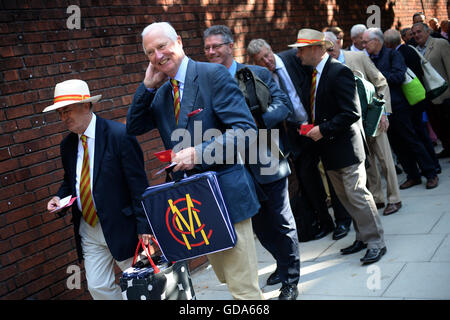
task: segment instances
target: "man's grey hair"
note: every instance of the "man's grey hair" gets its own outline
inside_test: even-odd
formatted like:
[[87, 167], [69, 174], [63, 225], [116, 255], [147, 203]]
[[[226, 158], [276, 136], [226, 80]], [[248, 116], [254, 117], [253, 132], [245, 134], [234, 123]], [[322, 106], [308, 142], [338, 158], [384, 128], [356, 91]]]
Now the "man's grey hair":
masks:
[[247, 48], [247, 52], [249, 56], [253, 56], [257, 54], [261, 51], [262, 48], [267, 48], [265, 49], [271, 50], [271, 46], [263, 39], [259, 38], [261, 39], [254, 39], [250, 41]]
[[422, 27], [424, 32], [429, 33], [430, 28], [429, 28], [427, 24], [422, 22], [418, 22], [418, 23], [413, 24], [412, 28], [417, 27]]
[[[156, 29], [161, 29], [168, 38], [174, 41], [176, 41], [178, 37], [178, 35], [175, 29], [167, 22], [155, 22], [145, 27], [141, 34], [142, 38], [147, 34], [152, 31]], [[146, 51], [144, 47], [144, 52], [146, 55]]]
[[230, 29], [225, 25], [216, 25], [210, 27], [204, 31], [203, 39], [205, 40], [207, 38], [211, 36], [217, 35], [221, 35], [223, 39], [224, 43], [232, 43], [234, 42], [233, 37], [233, 35]]
[[369, 40], [375, 39], [379, 41], [380, 41], [381, 44], [384, 44], [384, 37], [383, 33], [380, 28], [370, 28], [366, 30], [366, 31], [369, 36]]
[[336, 45], [337, 41], [337, 37], [336, 36], [333, 32], [329, 31], [325, 31], [327, 32], [324, 32], [324, 35], [325, 39], [330, 41], [334, 44], [332, 45]]
[[361, 24], [357, 24], [353, 26], [350, 31], [351, 38], [358, 36], [360, 34], [364, 33], [367, 29], [367, 27], [365, 25]]
[[394, 29], [390, 29], [384, 32], [384, 41], [387, 47], [396, 48], [400, 43], [401, 45], [401, 35], [399, 31]]

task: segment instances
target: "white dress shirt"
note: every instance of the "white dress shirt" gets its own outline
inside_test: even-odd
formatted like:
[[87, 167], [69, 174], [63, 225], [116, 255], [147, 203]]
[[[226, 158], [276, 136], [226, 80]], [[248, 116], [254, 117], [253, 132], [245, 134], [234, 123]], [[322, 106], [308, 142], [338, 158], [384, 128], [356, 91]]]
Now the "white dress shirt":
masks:
[[308, 121], [308, 116], [299, 96], [284, 64], [282, 60], [278, 55], [274, 54], [276, 66], [275, 65], [276, 73], [273, 73], [273, 77], [281, 89], [280, 81], [279, 77], [281, 77], [281, 80], [286, 88], [289, 98], [292, 103], [294, 110], [294, 115], [289, 118], [293, 118], [294, 122], [298, 122], [303, 123]]

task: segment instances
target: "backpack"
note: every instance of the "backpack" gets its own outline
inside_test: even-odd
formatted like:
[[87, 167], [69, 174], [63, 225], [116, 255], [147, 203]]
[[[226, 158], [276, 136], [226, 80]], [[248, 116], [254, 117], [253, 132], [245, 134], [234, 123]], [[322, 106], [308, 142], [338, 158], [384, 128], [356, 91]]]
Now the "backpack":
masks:
[[268, 87], [264, 82], [247, 67], [241, 69], [236, 72], [236, 77], [239, 87], [243, 94], [245, 98], [247, 104], [254, 118], [258, 128], [266, 128], [262, 119], [262, 114], [266, 112], [268, 108], [272, 101], [270, 89]]
[[355, 75], [355, 81], [357, 86], [357, 90], [360, 101], [362, 112], [362, 121], [365, 133], [368, 136], [375, 136], [380, 121], [384, 111], [385, 100], [379, 99], [375, 96], [375, 88], [373, 84], [366, 80], [362, 77]]

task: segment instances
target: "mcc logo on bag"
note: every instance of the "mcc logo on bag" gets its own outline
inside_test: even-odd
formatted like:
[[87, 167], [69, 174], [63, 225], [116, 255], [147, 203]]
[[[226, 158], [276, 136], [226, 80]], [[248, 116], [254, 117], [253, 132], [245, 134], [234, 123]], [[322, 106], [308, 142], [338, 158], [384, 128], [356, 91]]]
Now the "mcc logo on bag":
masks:
[[163, 254], [170, 261], [178, 261], [192, 258], [234, 247], [237, 239], [223, 199], [215, 172], [210, 171], [191, 176], [176, 182], [172, 182], [150, 187], [143, 193], [142, 203], [153, 234], [156, 238]]

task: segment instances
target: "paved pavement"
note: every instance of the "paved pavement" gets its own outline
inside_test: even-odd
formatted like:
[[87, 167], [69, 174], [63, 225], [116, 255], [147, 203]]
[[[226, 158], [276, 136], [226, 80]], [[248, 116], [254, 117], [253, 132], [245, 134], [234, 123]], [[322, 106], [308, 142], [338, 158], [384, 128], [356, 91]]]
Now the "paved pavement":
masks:
[[[335, 241], [330, 234], [325, 238], [300, 244], [301, 276], [299, 286], [299, 300], [382, 299], [450, 299], [450, 158], [441, 159], [442, 172], [439, 186], [431, 190], [426, 190], [424, 178], [422, 184], [406, 190], [400, 190], [403, 206], [398, 213], [383, 217], [381, 208], [379, 211], [384, 229], [387, 253], [378, 263], [362, 267], [359, 259], [364, 255], [365, 251], [346, 256], [340, 255], [340, 249], [349, 246], [355, 240], [355, 233], [353, 229], [345, 238]], [[207, 265], [192, 273], [197, 300], [231, 300], [232, 298], [226, 286], [220, 283], [215, 276], [211, 266]], [[266, 280], [275, 269], [275, 261], [267, 251], [257, 241], [257, 249], [259, 273], [259, 282], [266, 299], [274, 299], [278, 297], [280, 285], [266, 286]], [[400, 183], [406, 180], [405, 175], [401, 174], [398, 178]]]

